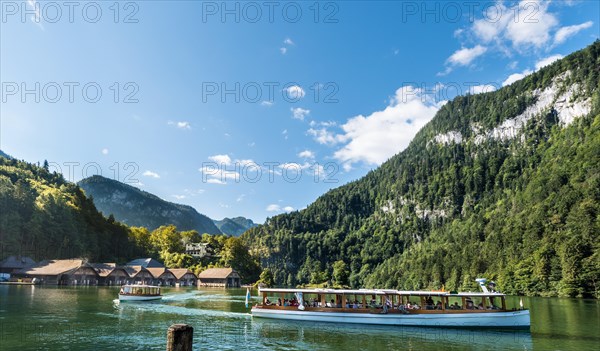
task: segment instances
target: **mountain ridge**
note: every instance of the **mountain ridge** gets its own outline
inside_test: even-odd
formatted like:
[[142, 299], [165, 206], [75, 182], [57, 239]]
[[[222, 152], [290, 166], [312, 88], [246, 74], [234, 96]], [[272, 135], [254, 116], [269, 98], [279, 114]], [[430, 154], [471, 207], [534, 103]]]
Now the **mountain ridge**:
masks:
[[249, 229], [258, 226], [250, 219], [244, 217], [238, 216], [237, 217], [229, 218], [226, 217], [221, 220], [213, 220], [216, 226], [225, 234], [231, 235], [236, 237], [241, 235]]
[[221, 234], [221, 232], [210, 218], [198, 212], [193, 207], [166, 201], [155, 195], [127, 184], [100, 176], [96, 175], [82, 180], [77, 183], [93, 200], [97, 208], [107, 216], [111, 214], [119, 221], [130, 226], [141, 226], [153, 230], [163, 225], [174, 224], [180, 231], [195, 230], [200, 233]]
[[[600, 188], [598, 178], [600, 171], [598, 126], [600, 119], [600, 40], [498, 91], [457, 97], [440, 108], [433, 119], [418, 132], [407, 148], [361, 178], [323, 194], [304, 210], [268, 218], [264, 225], [249, 230], [242, 237], [265, 266], [272, 270], [276, 283], [280, 285], [319, 283], [327, 279], [342, 286], [412, 289], [433, 288], [474, 289], [473, 278], [483, 275], [497, 280], [506, 292], [532, 295], [597, 296], [600, 277], [600, 251], [598, 244], [600, 195], [588, 189]], [[555, 191], [540, 191], [540, 185], [555, 184]], [[556, 157], [565, 163], [546, 161], [550, 157]], [[584, 218], [578, 218], [580, 208], [584, 209]], [[574, 252], [566, 243], [582, 249]]]
[[78, 184], [93, 200], [98, 209], [107, 216], [111, 214], [119, 221], [132, 226], [141, 226], [152, 230], [164, 225], [174, 224], [180, 231], [195, 230], [200, 233], [221, 234], [239, 236], [248, 229], [257, 225], [253, 221], [241, 216], [219, 220], [214, 220], [200, 213], [192, 206], [175, 203], [163, 199], [151, 193], [122, 182], [99, 176], [94, 176], [81, 180]]

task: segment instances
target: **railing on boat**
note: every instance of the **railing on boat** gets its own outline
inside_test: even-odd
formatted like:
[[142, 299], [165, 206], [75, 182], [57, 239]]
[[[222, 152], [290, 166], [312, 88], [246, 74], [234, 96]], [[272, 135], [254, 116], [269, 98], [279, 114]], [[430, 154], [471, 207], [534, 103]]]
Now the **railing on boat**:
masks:
[[[433, 291], [366, 290], [305, 289], [261, 289], [262, 303], [255, 307], [263, 309], [298, 310], [297, 300], [291, 299], [292, 305], [284, 305], [286, 295], [301, 293], [303, 306], [301, 310], [319, 312], [372, 313], [425, 314], [454, 313], [479, 313], [502, 312], [509, 311], [506, 307], [505, 295], [497, 292], [453, 293]], [[269, 296], [274, 296], [277, 301], [269, 302]], [[473, 299], [479, 299], [479, 304], [474, 304]], [[413, 303], [415, 299], [419, 299], [419, 303]], [[332, 298], [328, 303], [327, 295]], [[366, 300], [370, 295], [370, 301]], [[435, 297], [437, 302], [432, 301]]]

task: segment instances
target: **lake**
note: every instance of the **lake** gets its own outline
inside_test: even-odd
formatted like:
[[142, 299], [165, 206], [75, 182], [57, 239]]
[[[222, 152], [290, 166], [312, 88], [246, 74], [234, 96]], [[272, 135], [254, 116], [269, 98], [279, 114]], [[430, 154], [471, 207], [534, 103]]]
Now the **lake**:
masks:
[[[531, 332], [517, 331], [486, 331], [350, 325], [319, 323], [276, 321], [252, 318], [245, 307], [245, 289], [203, 289], [181, 288], [163, 289], [164, 298], [161, 302], [141, 303], [117, 303], [118, 288], [93, 287], [8, 286], [0, 284], [0, 350], [164, 350], [166, 346], [166, 330], [173, 323], [187, 323], [194, 327], [194, 349], [233, 350], [438, 350], [595, 350], [600, 344], [600, 303], [594, 300], [547, 298], [523, 298], [525, 306], [531, 309], [532, 324]], [[518, 298], [510, 297], [509, 306], [518, 306]]]

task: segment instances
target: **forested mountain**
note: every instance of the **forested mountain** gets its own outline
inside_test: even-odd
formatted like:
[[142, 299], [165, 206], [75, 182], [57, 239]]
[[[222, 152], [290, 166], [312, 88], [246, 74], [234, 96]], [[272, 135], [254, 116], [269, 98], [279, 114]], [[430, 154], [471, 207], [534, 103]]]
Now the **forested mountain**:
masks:
[[0, 157], [11, 158], [10, 156], [5, 153], [1, 150], [0, 151]]
[[83, 257], [93, 261], [116, 262], [124, 263], [129, 259], [145, 253], [143, 249], [139, 248], [129, 236], [129, 228], [103, 216], [77, 185], [66, 181], [61, 174], [49, 173], [47, 162], [42, 167], [11, 158], [0, 156], [0, 259], [13, 255], [29, 256], [35, 260]]
[[212, 220], [222, 233], [234, 236], [239, 236], [249, 229], [258, 225], [251, 220], [243, 217], [235, 217], [233, 218], [225, 218], [221, 220]]
[[193, 207], [165, 201], [154, 195], [129, 185], [114, 180], [99, 176], [93, 176], [82, 180], [78, 183], [88, 196], [92, 197], [97, 208], [107, 216], [111, 214], [119, 221], [131, 226], [146, 227], [151, 231], [163, 225], [173, 224], [181, 231], [194, 230], [200, 233], [221, 234], [221, 232], [209, 217], [198, 213]]
[[265, 224], [247, 231], [242, 237], [273, 275], [277, 285], [292, 285], [330, 281], [334, 284], [367, 287], [414, 289], [430, 288], [475, 289], [473, 279], [478, 276], [494, 279], [505, 292], [533, 295], [600, 296], [600, 40], [585, 48], [495, 92], [457, 97], [442, 107], [431, 122], [420, 131], [407, 148], [362, 178], [326, 193], [304, 210], [269, 218]]

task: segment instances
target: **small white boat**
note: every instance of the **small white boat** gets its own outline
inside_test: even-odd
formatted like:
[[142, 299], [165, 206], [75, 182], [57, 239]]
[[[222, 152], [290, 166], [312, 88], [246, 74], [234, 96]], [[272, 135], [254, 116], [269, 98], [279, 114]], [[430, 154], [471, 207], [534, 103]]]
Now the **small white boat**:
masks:
[[262, 303], [253, 306], [251, 310], [253, 317], [319, 322], [348, 323], [385, 325], [463, 328], [530, 328], [530, 312], [525, 309], [507, 308], [504, 294], [489, 290], [485, 285], [486, 279], [477, 279], [483, 292], [470, 292], [452, 293], [441, 291], [407, 291], [376, 289], [344, 290], [332, 289], [260, 289], [258, 293], [262, 295]]
[[119, 301], [147, 301], [158, 300], [162, 299], [162, 297], [159, 286], [145, 285], [123, 285], [119, 293]]

